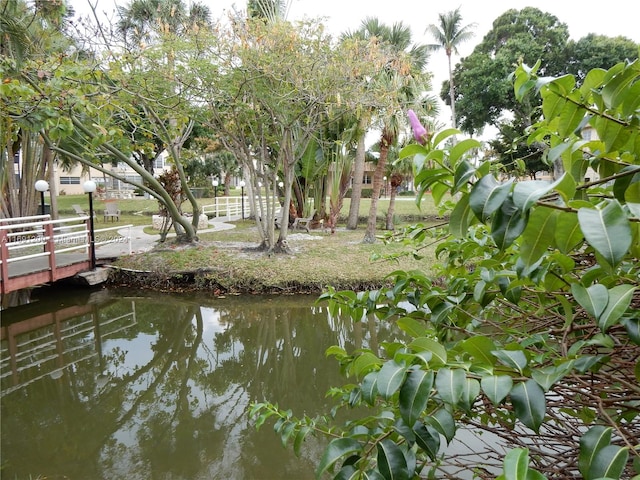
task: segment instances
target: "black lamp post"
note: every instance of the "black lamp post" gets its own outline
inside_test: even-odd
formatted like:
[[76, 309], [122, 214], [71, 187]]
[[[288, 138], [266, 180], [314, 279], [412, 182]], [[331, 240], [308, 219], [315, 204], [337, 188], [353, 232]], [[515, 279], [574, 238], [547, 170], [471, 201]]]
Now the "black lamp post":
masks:
[[44, 193], [48, 190], [49, 190], [49, 185], [47, 181], [43, 180], [39, 180], [35, 182], [35, 186], [36, 190], [40, 192], [41, 196], [41, 202], [40, 215], [45, 215], [45, 197]]
[[214, 190], [214, 205], [216, 205], [216, 216], [217, 214], [217, 188], [219, 184], [218, 180], [217, 179], [213, 179], [212, 181], [212, 185]]
[[96, 184], [93, 180], [88, 180], [83, 184], [83, 188], [84, 192], [88, 194], [89, 198], [89, 212], [90, 220], [89, 218], [90, 234], [90, 260], [91, 268], [93, 271], [96, 267], [95, 240], [94, 221], [94, 215], [92, 195], [96, 188]]
[[241, 216], [242, 214], [242, 220], [244, 220], [244, 193], [245, 181], [243, 180], [242, 179], [239, 183], [239, 184], [241, 188], [241, 207], [242, 211]]

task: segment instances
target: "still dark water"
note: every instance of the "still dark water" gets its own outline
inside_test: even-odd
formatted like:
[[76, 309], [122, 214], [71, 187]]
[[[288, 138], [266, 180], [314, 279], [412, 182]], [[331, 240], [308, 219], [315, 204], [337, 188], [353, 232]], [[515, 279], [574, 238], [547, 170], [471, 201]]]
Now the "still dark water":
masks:
[[268, 400], [293, 410], [295, 416], [323, 414], [333, 405], [324, 397], [329, 387], [344, 383], [336, 360], [324, 357], [326, 348], [336, 343], [350, 350], [394, 339], [396, 332], [388, 324], [363, 323], [332, 317], [322, 305], [315, 305], [316, 297], [300, 296], [214, 298], [209, 296], [159, 295], [129, 291], [47, 291], [34, 303], [2, 310], [1, 377], [1, 479], [220, 479], [231, 480], [310, 479], [326, 443], [309, 436], [298, 459], [290, 447], [284, 449], [269, 422], [257, 432], [247, 416], [252, 403]]

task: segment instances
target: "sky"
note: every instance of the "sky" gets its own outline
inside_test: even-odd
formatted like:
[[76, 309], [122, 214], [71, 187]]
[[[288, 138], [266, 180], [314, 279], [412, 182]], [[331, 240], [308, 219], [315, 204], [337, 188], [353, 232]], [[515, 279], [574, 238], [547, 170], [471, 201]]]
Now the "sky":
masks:
[[[425, 32], [427, 25], [438, 23], [438, 15], [459, 8], [462, 16], [462, 25], [474, 24], [475, 36], [459, 48], [459, 55], [452, 57], [453, 66], [463, 57], [469, 55], [490, 29], [494, 20], [509, 9], [521, 9], [530, 6], [552, 14], [568, 26], [570, 39], [577, 40], [592, 32], [612, 37], [624, 36], [640, 44], [640, 31], [637, 14], [628, 0], [610, 0], [599, 3], [597, 10], [591, 2], [567, 0], [538, 0], [534, 1], [518, 0], [458, 0], [454, 2], [433, 2], [410, 0], [290, 0], [289, 20], [322, 17], [332, 34], [338, 35], [346, 31], [357, 30], [366, 17], [376, 17], [383, 23], [388, 25], [401, 21], [411, 27], [414, 43], [435, 43], [434, 39]], [[432, 84], [435, 96], [439, 95], [442, 83], [448, 77], [446, 54], [441, 51], [433, 53], [427, 67], [434, 75]], [[214, 19], [225, 15], [225, 11], [234, 8], [245, 10], [247, 0], [198, 0], [210, 7]], [[114, 1], [119, 5], [128, 4], [129, 0], [91, 0], [98, 2], [98, 10], [113, 10]], [[77, 12], [87, 11], [87, 0], [69, 0]], [[440, 119], [446, 123], [451, 112], [442, 102]]]

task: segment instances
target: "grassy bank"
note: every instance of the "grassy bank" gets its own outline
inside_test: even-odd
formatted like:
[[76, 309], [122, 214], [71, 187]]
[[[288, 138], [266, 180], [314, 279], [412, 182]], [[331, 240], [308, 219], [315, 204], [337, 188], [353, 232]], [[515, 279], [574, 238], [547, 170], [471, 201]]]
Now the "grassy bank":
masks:
[[434, 262], [433, 251], [423, 252], [424, 256], [421, 260], [408, 256], [393, 260], [372, 258], [403, 252], [404, 247], [399, 244], [384, 245], [381, 241], [371, 245], [362, 243], [363, 230], [350, 231], [342, 230], [332, 235], [321, 233], [304, 234], [294, 233], [289, 238], [289, 244], [294, 253], [290, 255], [268, 255], [255, 250], [259, 240], [255, 228], [246, 222], [240, 222], [239, 228], [204, 235], [198, 245], [186, 247], [170, 244], [157, 248], [150, 252], [121, 258], [115, 262], [112, 284], [166, 291], [185, 290], [209, 291], [215, 294], [243, 293], [320, 293], [329, 285], [339, 290], [345, 289], [356, 290], [380, 287], [388, 281], [387, 276], [397, 269], [431, 271]]
[[[161, 290], [206, 290], [217, 294], [234, 293], [319, 293], [329, 285], [335, 288], [356, 290], [379, 287], [388, 281], [387, 276], [397, 269], [430, 271], [434, 262], [433, 251], [421, 252], [425, 257], [419, 260], [409, 256], [394, 260], [371, 259], [401, 253], [405, 247], [399, 244], [386, 245], [380, 241], [374, 244], [362, 244], [371, 199], [362, 199], [359, 212], [361, 226], [356, 230], [344, 229], [350, 203], [346, 198], [338, 224], [338, 231], [334, 234], [312, 231], [311, 235], [291, 231], [288, 239], [293, 255], [268, 255], [255, 250], [260, 241], [254, 222], [250, 219], [236, 222], [234, 229], [201, 234], [198, 245], [186, 247], [168, 242], [150, 252], [121, 258], [115, 262], [112, 280], [114, 284]], [[121, 213], [119, 222], [109, 222], [109, 226], [132, 224], [151, 226], [151, 215], [157, 212], [157, 201], [140, 198], [117, 200]], [[398, 197], [395, 209], [395, 221], [398, 226], [425, 221], [432, 221], [437, 212], [430, 197], [426, 196], [420, 209], [412, 197]], [[60, 216], [75, 216], [72, 205], [77, 204], [86, 208], [87, 195], [67, 195], [57, 198]], [[389, 205], [389, 197], [378, 200], [378, 226], [382, 228]], [[104, 202], [98, 200], [93, 203], [98, 216], [97, 228], [101, 227]], [[200, 205], [213, 204], [213, 198], [198, 199]]]

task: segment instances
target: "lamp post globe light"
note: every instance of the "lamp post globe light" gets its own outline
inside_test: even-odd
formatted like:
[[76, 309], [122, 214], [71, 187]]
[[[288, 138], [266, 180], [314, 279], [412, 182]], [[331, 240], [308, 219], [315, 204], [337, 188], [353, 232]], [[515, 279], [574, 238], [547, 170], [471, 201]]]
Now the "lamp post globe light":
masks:
[[41, 198], [41, 202], [40, 215], [44, 215], [45, 213], [45, 200], [44, 191], [45, 193], [49, 189], [49, 185], [47, 181], [43, 180], [39, 180], [35, 182], [35, 189], [40, 192]]
[[92, 196], [96, 189], [96, 184], [93, 180], [89, 180], [83, 183], [83, 188], [84, 192], [88, 194], [89, 198], [89, 222], [90, 244], [90, 259], [91, 269], [94, 270], [96, 266], [95, 242], [94, 219], [93, 201]]
[[239, 184], [241, 188], [241, 207], [242, 213], [241, 212], [242, 217], [242, 220], [244, 220], [244, 193], [245, 181], [243, 180], [242, 179], [239, 183]]
[[219, 181], [216, 179], [212, 179], [212, 183], [211, 181], [214, 191], [214, 205], [217, 204], [217, 188], [219, 184]]

